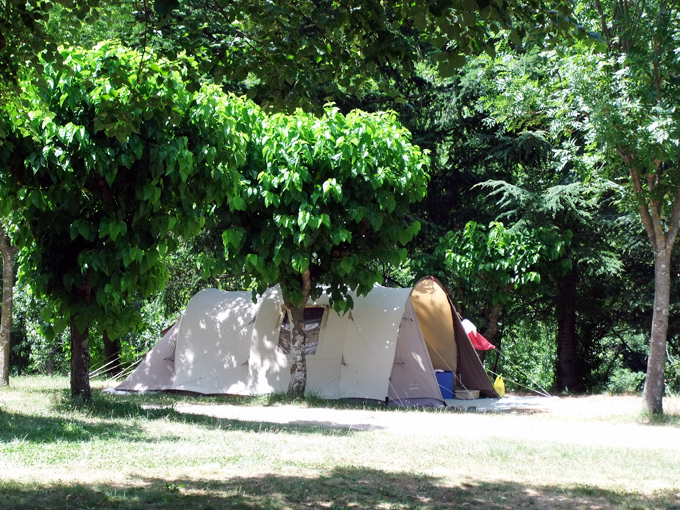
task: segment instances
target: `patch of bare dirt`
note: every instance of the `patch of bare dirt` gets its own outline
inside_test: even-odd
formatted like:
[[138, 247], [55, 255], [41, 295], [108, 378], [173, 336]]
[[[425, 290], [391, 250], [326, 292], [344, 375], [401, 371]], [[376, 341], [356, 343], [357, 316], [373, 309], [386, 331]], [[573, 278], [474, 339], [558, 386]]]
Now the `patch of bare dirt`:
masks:
[[[473, 439], [494, 437], [630, 448], [661, 448], [680, 451], [680, 426], [647, 424], [641, 416], [641, 399], [637, 397], [599, 395], [583, 397], [525, 397], [511, 396], [492, 403], [490, 399], [463, 402], [443, 412], [418, 411], [398, 412], [384, 410], [311, 408], [288, 405], [261, 407], [253, 406], [181, 404], [174, 407], [178, 412], [213, 416], [218, 418], [262, 423], [319, 426], [364, 431], [383, 431], [387, 433], [466, 437]], [[680, 414], [680, 399], [665, 399], [665, 411], [670, 414]]]

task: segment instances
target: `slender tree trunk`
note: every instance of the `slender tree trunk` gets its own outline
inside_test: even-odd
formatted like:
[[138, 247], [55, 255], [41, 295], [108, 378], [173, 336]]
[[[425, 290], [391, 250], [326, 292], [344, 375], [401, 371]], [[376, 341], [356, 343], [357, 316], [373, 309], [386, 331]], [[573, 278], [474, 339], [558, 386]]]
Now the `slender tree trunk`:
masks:
[[[666, 225], [663, 220], [663, 202], [645, 197], [642, 177], [636, 165], [635, 157], [624, 148], [620, 148], [619, 153], [629, 169], [634, 191], [640, 203], [639, 209], [641, 220], [653, 248], [655, 271], [655, 294], [650, 347], [643, 398], [643, 409], [655, 413], [663, 413], [664, 378], [665, 358], [669, 317], [671, 265], [672, 253], [680, 224], [680, 184], [671, 191], [674, 195], [671, 199], [672, 208], [670, 218]], [[652, 196], [658, 184], [663, 182], [663, 173], [661, 163], [657, 160], [655, 173], [645, 174], [648, 195]]]
[[[484, 329], [482, 334], [489, 342], [497, 347], [499, 347], [496, 343], [496, 338], [498, 334], [498, 323], [501, 306], [500, 304], [495, 304], [490, 307], [486, 304], [484, 313], [485, 319]], [[481, 362], [484, 363], [488, 351], [476, 351], [479, 357]]]
[[84, 331], [81, 332], [76, 325], [76, 316], [72, 316], [71, 321], [71, 389], [72, 397], [81, 397], [85, 399], [90, 399], [91, 393], [89, 378], [90, 355], [89, 350], [89, 328], [86, 327]]
[[578, 277], [575, 269], [558, 280], [556, 308], [557, 332], [557, 367], [556, 390], [560, 392], [565, 390], [578, 391], [583, 391], [583, 382], [581, 378], [582, 370], [582, 364], [578, 354], [578, 341], [576, 333], [576, 309]]
[[671, 249], [655, 252], [655, 294], [650, 346], [645, 384], [643, 394], [643, 404], [646, 410], [656, 413], [663, 413], [664, 375], [667, 335], [669, 320], [669, 310], [671, 279]]
[[1, 224], [0, 226], [0, 250], [2, 254], [3, 264], [3, 282], [2, 305], [2, 313], [0, 321], [0, 386], [9, 385], [11, 334], [11, 330], [13, 314], [14, 263], [17, 251], [16, 247], [12, 245]]
[[120, 360], [121, 345], [119, 339], [110, 339], [108, 331], [104, 331], [103, 335], [104, 353], [105, 364], [107, 365], [106, 372], [109, 376], [114, 377], [118, 375], [121, 371]]
[[305, 306], [311, 294], [311, 279], [309, 269], [301, 275], [301, 284], [302, 302], [299, 304], [293, 303], [284, 297], [284, 302], [288, 311], [288, 315], [291, 327], [291, 345], [289, 357], [291, 361], [291, 378], [288, 390], [288, 396], [291, 398], [303, 398], [305, 392], [307, 377], [306, 352], [305, 351], [306, 337], [305, 324]]
[[[90, 360], [89, 341], [89, 327], [85, 326], [81, 332], [77, 326], [77, 322], [78, 315], [71, 315], [71, 391], [72, 397], [80, 397], [87, 400], [91, 399], [91, 391], [89, 377]], [[81, 287], [76, 291], [80, 300], [88, 305], [91, 298], [91, 283], [88, 275], [85, 275], [84, 281]]]
[[484, 330], [482, 334], [489, 342], [495, 345], [495, 340], [498, 334], [498, 323], [501, 306], [500, 304], [495, 304], [485, 311], [485, 321]]

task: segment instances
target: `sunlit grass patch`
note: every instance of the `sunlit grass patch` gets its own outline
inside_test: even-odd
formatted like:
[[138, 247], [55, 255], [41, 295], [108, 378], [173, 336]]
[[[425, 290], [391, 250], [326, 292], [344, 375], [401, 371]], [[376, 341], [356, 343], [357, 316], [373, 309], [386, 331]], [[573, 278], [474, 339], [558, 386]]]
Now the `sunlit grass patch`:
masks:
[[[319, 404], [272, 399], [266, 404], [174, 394], [109, 395], [95, 386], [91, 402], [72, 401], [66, 378], [16, 378], [10, 388], [0, 389], [0, 509], [187, 508], [299, 509], [316, 508], [456, 509], [460, 508], [651, 509], [678, 510], [680, 487], [680, 456], [677, 449], [643, 447], [636, 434], [660, 430], [640, 424], [638, 411], [622, 415], [605, 410], [606, 396], [590, 402], [566, 400], [561, 413], [514, 414], [389, 410], [378, 407], [362, 407], [349, 411], [392, 423], [408, 424], [393, 431], [378, 427], [364, 430], [329, 426], [324, 420], [283, 423], [274, 421], [275, 414], [301, 412], [311, 406], [323, 411]], [[591, 441], [559, 440], [563, 431], [604, 429], [633, 431], [623, 444], [604, 445]], [[235, 419], [192, 411], [223, 406], [253, 406], [269, 419]], [[590, 409], [593, 415], [575, 412]]]

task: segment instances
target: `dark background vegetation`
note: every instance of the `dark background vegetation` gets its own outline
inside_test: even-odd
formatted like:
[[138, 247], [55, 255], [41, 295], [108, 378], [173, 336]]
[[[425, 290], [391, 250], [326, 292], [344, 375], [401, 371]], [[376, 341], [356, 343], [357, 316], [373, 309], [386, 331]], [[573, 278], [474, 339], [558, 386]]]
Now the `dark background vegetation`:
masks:
[[[146, 3], [124, 1], [100, 8], [97, 20], [86, 21], [78, 30], [60, 31], [66, 22], [56, 10], [46, 30], [55, 41], [90, 46], [103, 39], [115, 38], [134, 48], [179, 59], [184, 51], [204, 62], [195, 80], [214, 79], [230, 92], [247, 95], [265, 108], [289, 110], [298, 107], [317, 112], [330, 100], [346, 113], [356, 108], [372, 111], [395, 110], [417, 145], [431, 152], [429, 194], [413, 213], [423, 225], [419, 238], [410, 244], [408, 265], [383, 268], [386, 284], [407, 286], [423, 275], [435, 275], [446, 284], [461, 315], [470, 318], [501, 351], [486, 354], [485, 365], [494, 373], [503, 374], [510, 389], [525, 391], [541, 387], [563, 392], [637, 392], [643, 387], [654, 294], [654, 272], [651, 249], [629, 197], [617, 181], [597, 172], [601, 159], [588, 144], [581, 105], [568, 94], [569, 73], [578, 73], [561, 51], [539, 39], [518, 44], [512, 31], [495, 33], [487, 47], [467, 52], [467, 63], [447, 73], [438, 72], [434, 47], [418, 38], [418, 27], [405, 22], [391, 32], [380, 33], [379, 45], [388, 46], [398, 38], [412, 60], [408, 74], [395, 54], [365, 62], [345, 59], [346, 74], [363, 71], [363, 79], [336, 78], [326, 67], [313, 65], [312, 54], [300, 53], [301, 41], [314, 39], [313, 28], [303, 23], [269, 56], [249, 51], [234, 24], [227, 23], [215, 1], [186, 0], [172, 10], [154, 10]], [[91, 331], [92, 369], [102, 367], [117, 357], [124, 368], [151, 347], [180, 314], [190, 297], [201, 288], [243, 289], [243, 275], [209, 275], [201, 268], [207, 254], [218, 258], [223, 251], [221, 231], [209, 223], [198, 237], [184, 241], [178, 251], [168, 256], [169, 280], [161, 292], [130, 304], [143, 317], [143, 326], [105, 344], [103, 331]], [[42, 310], [51, 304], [36, 299], [22, 281], [16, 286], [11, 352], [11, 375], [68, 372], [70, 341], [66, 332], [48, 341], [41, 332]], [[669, 390], [680, 391], [680, 326], [677, 275], [673, 275], [666, 378]], [[504, 252], [488, 250], [492, 222], [502, 222], [507, 242]], [[559, 349], [570, 344], [576, 362], [569, 373], [560, 372]], [[470, 221], [489, 229], [475, 240], [463, 232]], [[257, 37], [276, 39], [269, 26], [245, 26]], [[299, 66], [279, 80], [292, 54]], [[527, 249], [536, 256], [530, 261], [521, 258]], [[507, 260], [520, 261], [507, 268]]]

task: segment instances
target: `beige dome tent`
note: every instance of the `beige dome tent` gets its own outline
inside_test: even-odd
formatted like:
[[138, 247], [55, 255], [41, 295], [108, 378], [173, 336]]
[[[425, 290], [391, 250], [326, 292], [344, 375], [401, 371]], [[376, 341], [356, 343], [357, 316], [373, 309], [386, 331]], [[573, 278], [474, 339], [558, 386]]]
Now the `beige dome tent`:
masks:
[[[364, 297], [354, 297], [354, 309], [342, 316], [331, 309], [326, 294], [309, 304], [305, 313], [307, 336], [306, 346], [308, 374], [306, 392], [323, 398], [373, 399], [403, 405], [432, 405], [459, 396], [476, 395], [498, 397], [441, 284], [433, 278], [423, 278], [414, 287], [405, 289], [376, 286]], [[131, 391], [174, 390], [210, 394], [255, 395], [287, 391], [290, 378], [290, 367], [286, 354], [289, 331], [280, 287], [272, 287], [253, 303], [250, 292], [228, 292], [211, 289], [201, 291], [191, 299], [180, 319], [145, 357], [141, 363], [116, 389]]]

